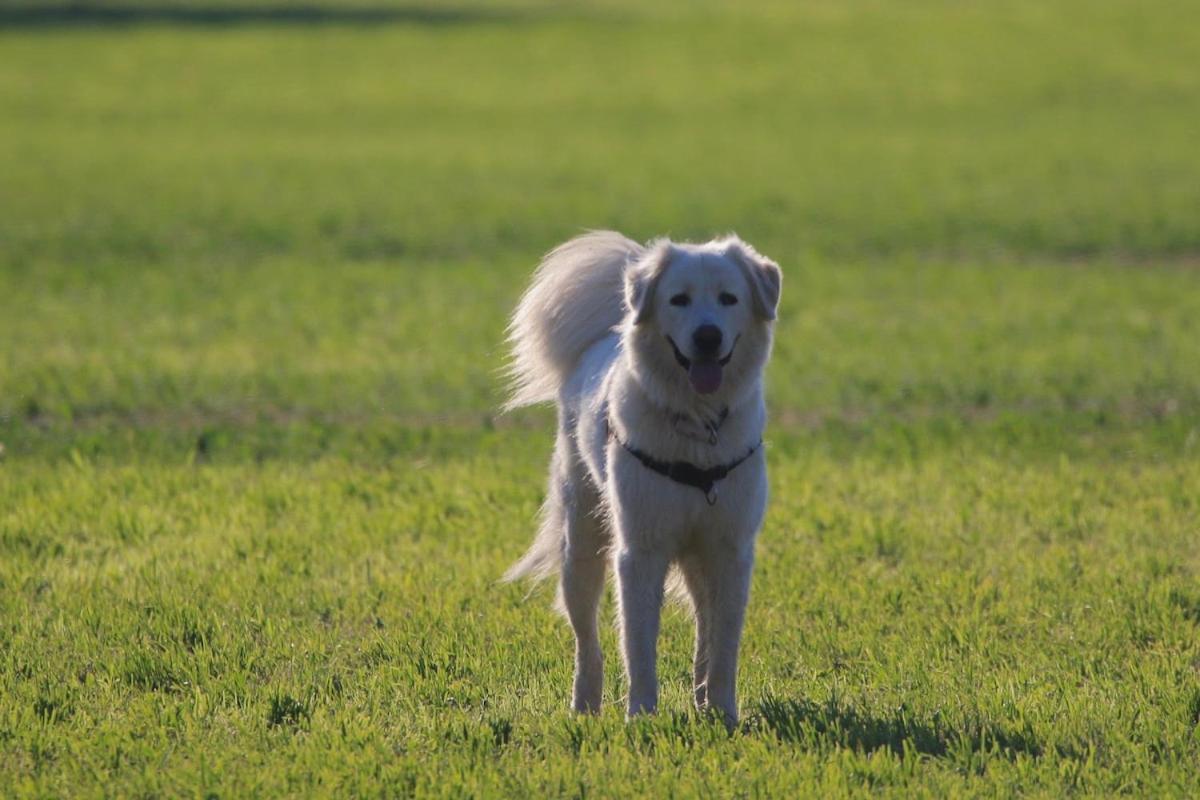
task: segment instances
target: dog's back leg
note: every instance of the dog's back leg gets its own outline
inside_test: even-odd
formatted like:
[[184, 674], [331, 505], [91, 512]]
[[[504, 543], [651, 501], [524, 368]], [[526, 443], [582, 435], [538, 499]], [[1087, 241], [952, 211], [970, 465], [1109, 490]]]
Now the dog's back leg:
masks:
[[570, 706], [577, 711], [596, 713], [600, 710], [600, 698], [604, 688], [604, 657], [600, 650], [599, 614], [608, 556], [607, 524], [599, 514], [600, 496], [576, 449], [575, 439], [567, 432], [573, 421], [564, 418], [551, 465], [551, 494], [546, 523], [559, 525], [562, 532], [562, 563], [559, 574], [558, 598], [575, 634], [575, 686]]
[[702, 557], [695, 553], [688, 553], [679, 560], [678, 564], [691, 600], [695, 622], [695, 640], [693, 678], [694, 700], [697, 710], [704, 712], [707, 707], [707, 687], [710, 653], [711, 617], [712, 613], [709, 581], [704, 571], [705, 565]]
[[561, 578], [561, 597], [576, 638], [575, 667], [572, 707], [575, 711], [596, 713], [600, 710], [603, 684], [603, 662], [598, 629], [598, 611], [604, 588], [608, 542], [605, 525], [598, 513], [599, 495], [578, 458], [561, 460], [570, 464], [566, 468], [570, 477], [563, 483], [562, 516], [566, 529]]

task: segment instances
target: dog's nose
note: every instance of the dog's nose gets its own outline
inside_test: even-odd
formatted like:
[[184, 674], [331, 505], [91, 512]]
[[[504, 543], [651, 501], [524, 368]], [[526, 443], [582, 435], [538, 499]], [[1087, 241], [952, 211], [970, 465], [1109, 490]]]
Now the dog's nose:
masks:
[[705, 324], [697, 328], [693, 334], [693, 343], [699, 355], [714, 355], [719, 352], [723, 338], [721, 330], [715, 325]]

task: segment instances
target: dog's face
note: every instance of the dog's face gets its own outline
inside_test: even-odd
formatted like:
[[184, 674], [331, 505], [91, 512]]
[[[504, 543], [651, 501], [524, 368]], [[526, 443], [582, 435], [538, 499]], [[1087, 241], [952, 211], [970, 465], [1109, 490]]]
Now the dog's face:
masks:
[[626, 296], [639, 358], [647, 359], [659, 370], [675, 368], [693, 390], [698, 395], [713, 395], [749, 374], [756, 374], [765, 360], [770, 343], [770, 330], [782, 286], [779, 267], [736, 238], [696, 246], [660, 243], [627, 276]]

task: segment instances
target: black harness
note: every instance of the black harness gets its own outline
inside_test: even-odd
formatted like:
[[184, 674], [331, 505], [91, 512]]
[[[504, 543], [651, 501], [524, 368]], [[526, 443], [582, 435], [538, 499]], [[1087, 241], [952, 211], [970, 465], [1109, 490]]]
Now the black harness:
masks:
[[[620, 438], [617, 434], [610, 420], [606, 420], [609, 436], [634, 457], [646, 468], [678, 483], [698, 489], [704, 493], [706, 500], [711, 507], [717, 502], [716, 483], [725, 478], [738, 466], [750, 458], [762, 445], [761, 439], [756, 443], [741, 457], [729, 463], [706, 468], [685, 461], [662, 461], [634, 447]], [[725, 408], [716, 424], [705, 424], [710, 435], [709, 442], [715, 445], [717, 430], [728, 414]]]

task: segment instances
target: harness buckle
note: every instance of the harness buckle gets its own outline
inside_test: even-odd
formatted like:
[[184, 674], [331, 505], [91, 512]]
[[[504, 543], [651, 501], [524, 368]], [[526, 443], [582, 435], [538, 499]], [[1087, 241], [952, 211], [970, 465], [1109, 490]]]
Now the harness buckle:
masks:
[[715, 484], [705, 491], [705, 498], [707, 503], [710, 507], [715, 506], [718, 498]]

